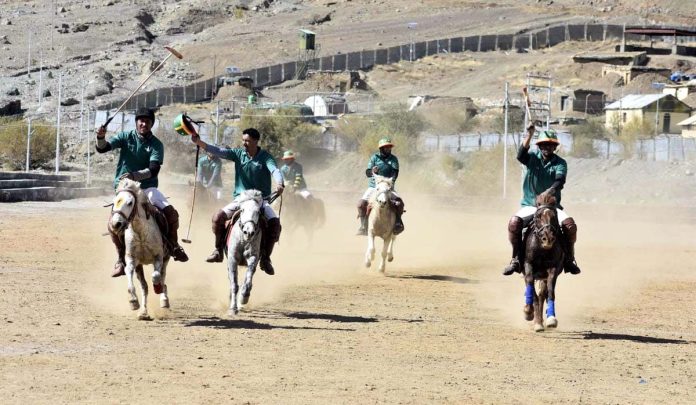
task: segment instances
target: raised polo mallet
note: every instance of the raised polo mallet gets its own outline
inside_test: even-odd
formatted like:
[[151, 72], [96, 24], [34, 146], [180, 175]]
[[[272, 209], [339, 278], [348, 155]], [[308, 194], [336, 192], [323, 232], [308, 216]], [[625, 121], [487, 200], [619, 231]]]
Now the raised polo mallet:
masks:
[[[200, 129], [200, 124], [204, 121], [193, 121], [185, 112], [176, 117], [174, 124], [174, 129], [179, 135], [186, 136], [198, 136], [198, 133], [192, 124], [196, 124]], [[181, 239], [183, 242], [189, 244], [193, 242], [189, 239], [193, 214], [194, 212], [197, 183], [197, 171], [200, 148], [197, 144], [194, 166], [194, 186], [191, 206], [191, 210], [186, 237]]]
[[169, 53], [145, 79], [143, 79], [137, 87], [129, 96], [118, 108], [114, 114], [106, 120], [106, 122], [101, 126], [105, 129], [112, 120], [124, 107], [130, 100], [143, 86], [164, 64], [172, 55], [179, 59], [183, 59], [183, 55], [171, 47], [165, 46], [165, 48]]

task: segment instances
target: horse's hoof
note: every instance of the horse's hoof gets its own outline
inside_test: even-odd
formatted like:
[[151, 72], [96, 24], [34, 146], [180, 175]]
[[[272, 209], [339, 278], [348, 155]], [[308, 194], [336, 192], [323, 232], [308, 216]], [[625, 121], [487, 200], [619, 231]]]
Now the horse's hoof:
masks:
[[146, 312], [144, 313], [142, 313], [138, 314], [138, 320], [149, 321], [153, 320], [152, 319]]
[[534, 317], [533, 311], [533, 307], [530, 305], [525, 305], [523, 309], [523, 310], [525, 316], [525, 320], [528, 321], [532, 321]]
[[153, 289], [156, 294], [161, 294], [163, 290], [163, 284], [159, 283], [160, 284], [153, 284]]
[[130, 301], [130, 306], [132, 310], [138, 310], [140, 307], [140, 305], [138, 301], [136, 300], [134, 301]]
[[168, 299], [162, 298], [160, 301], [160, 307], [163, 308], [170, 308], [170, 304]]
[[238, 315], [238, 309], [234, 308], [230, 308], [227, 313], [227, 316], [229, 317], [233, 317], [237, 315]]
[[392, 256], [390, 256], [387, 258], [388, 262], [392, 262], [394, 259], [394, 257]]
[[551, 316], [546, 318], [545, 324], [547, 328], [556, 328], [558, 324], [558, 322], [555, 316]]
[[534, 331], [537, 332], [543, 332], [544, 330], [544, 326], [540, 324], [535, 324], [534, 327]]
[[381, 267], [378, 269], [379, 273], [384, 274], [385, 272], [385, 267]]
[[370, 268], [371, 267], [371, 263], [368, 259], [368, 261], [365, 261], [365, 266], [366, 268]]
[[248, 304], [250, 297], [250, 295], [241, 295], [239, 301], [241, 305], [245, 305]]

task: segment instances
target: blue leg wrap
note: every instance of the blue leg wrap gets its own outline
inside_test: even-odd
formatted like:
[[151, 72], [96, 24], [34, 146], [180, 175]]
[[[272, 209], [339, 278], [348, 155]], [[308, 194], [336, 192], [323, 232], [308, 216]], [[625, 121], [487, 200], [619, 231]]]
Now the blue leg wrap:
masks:
[[547, 300], [547, 312], [546, 310], [547, 317], [554, 316], [555, 318], [555, 304], [554, 300], [549, 300], [551, 299]]
[[531, 305], [533, 304], [534, 290], [534, 286], [532, 285], [526, 285], [525, 296], [525, 304], [527, 305]]

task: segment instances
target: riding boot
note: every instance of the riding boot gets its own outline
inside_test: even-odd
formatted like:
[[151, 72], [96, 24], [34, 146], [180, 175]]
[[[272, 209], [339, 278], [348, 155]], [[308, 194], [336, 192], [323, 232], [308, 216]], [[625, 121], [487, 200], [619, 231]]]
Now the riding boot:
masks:
[[280, 218], [272, 218], [267, 221], [266, 228], [262, 235], [261, 241], [260, 260], [260, 268], [269, 275], [274, 275], [275, 273], [271, 260], [271, 255], [273, 251], [275, 244], [279, 239], [281, 231]]
[[523, 223], [522, 219], [514, 215], [510, 220], [508, 226], [508, 237], [512, 247], [512, 259], [509, 265], [504, 268], [503, 275], [510, 275], [516, 272], [521, 272], [521, 268], [520, 257], [523, 249], [522, 242], [522, 237]]
[[109, 231], [112, 241], [116, 247], [118, 256], [117, 261], [115, 262], [111, 277], [117, 277], [125, 275], [125, 244], [124, 237], [123, 233], [119, 234], [112, 232], [110, 229]]
[[213, 252], [206, 258], [206, 262], [214, 263], [215, 262], [223, 262], [224, 253], [223, 251], [225, 243], [225, 224], [228, 219], [226, 213], [222, 210], [220, 210], [214, 214], [212, 218], [212, 229], [215, 236], [215, 248]]
[[360, 199], [357, 207], [358, 211], [358, 217], [360, 221], [360, 226], [356, 234], [356, 235], [361, 236], [366, 236], [367, 234], [368, 223], [367, 212], [368, 201]]
[[175, 261], [185, 262], [189, 260], [189, 259], [183, 248], [179, 245], [178, 240], [179, 215], [176, 209], [171, 205], [165, 207], [162, 211], [168, 223], [168, 233], [167, 238], [172, 246], [172, 256]]
[[400, 198], [396, 198], [391, 202], [395, 210], [395, 216], [396, 214], [395, 223], [393, 229], [393, 235], [398, 235], [404, 231], [404, 225], [402, 220], [402, 216], [404, 211], [404, 206], [403, 202]]
[[572, 217], [567, 219], [563, 221], [561, 225], [563, 233], [563, 237], [565, 244], [566, 255], [564, 262], [564, 272], [576, 275], [580, 273], [581, 271], [575, 260], [574, 251], [574, 247], [577, 237], [577, 227]]

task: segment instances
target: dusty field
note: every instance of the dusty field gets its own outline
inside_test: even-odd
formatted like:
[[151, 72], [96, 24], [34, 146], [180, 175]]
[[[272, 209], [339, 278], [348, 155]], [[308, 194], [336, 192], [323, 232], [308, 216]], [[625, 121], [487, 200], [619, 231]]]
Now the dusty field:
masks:
[[[696, 332], [694, 254], [691, 217], [674, 210], [641, 211], [567, 206], [580, 223], [579, 259], [584, 271], [580, 277], [564, 276], [559, 280], [557, 308], [560, 329], [536, 335], [522, 319], [523, 288], [520, 278], [499, 276], [508, 254], [504, 225], [514, 203], [477, 210], [436, 209], [412, 195], [408, 197], [407, 231], [395, 246], [395, 262], [388, 265], [386, 278], [361, 268], [364, 240], [354, 236], [353, 207], [335, 200], [326, 204], [331, 219], [311, 249], [285, 234], [274, 258], [278, 274], [274, 278], [258, 272], [250, 310], [233, 319], [225, 318], [227, 282], [224, 266], [202, 263], [213, 241], [204, 215], [195, 218], [189, 264], [173, 263], [168, 278], [172, 309], [165, 312], [151, 302], [155, 321], [139, 322], [128, 308], [125, 278], [110, 279], [107, 274], [115, 256], [109, 240], [100, 236], [107, 214], [99, 199], [46, 203], [7, 204], [0, 206], [0, 302], [3, 308], [0, 323], [0, 397], [3, 403], [149, 403], [422, 403], [687, 403], [696, 386]], [[185, 219], [185, 196], [173, 196]]]

